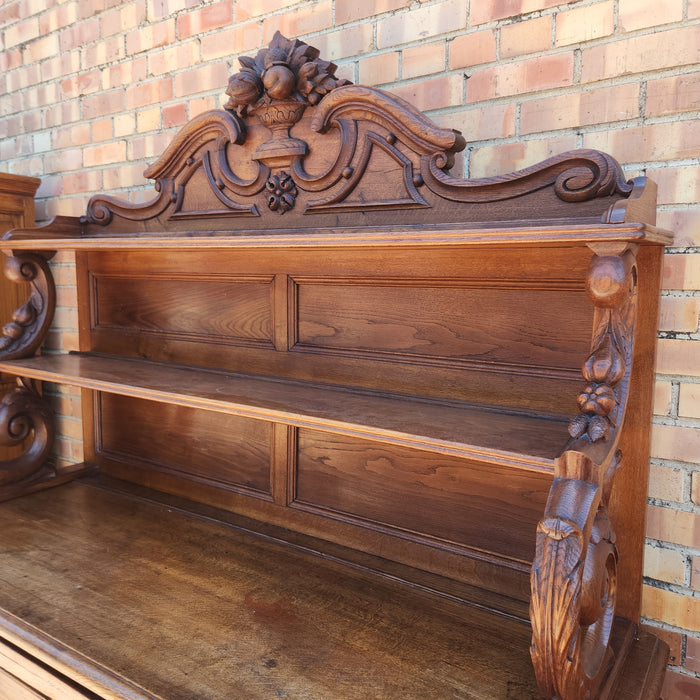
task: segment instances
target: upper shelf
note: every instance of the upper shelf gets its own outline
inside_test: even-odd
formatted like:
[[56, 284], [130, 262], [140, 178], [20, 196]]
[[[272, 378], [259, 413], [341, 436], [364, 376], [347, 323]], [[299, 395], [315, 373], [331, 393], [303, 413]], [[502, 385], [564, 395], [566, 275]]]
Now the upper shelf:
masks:
[[65, 383], [88, 389], [276, 422], [469, 458], [531, 470], [553, 472], [554, 462], [568, 442], [567, 421], [559, 418], [514, 414], [463, 404], [450, 404], [402, 396], [388, 396], [357, 389], [183, 366], [119, 357], [82, 354], [48, 355], [18, 361], [0, 362], [0, 371], [37, 380]]
[[502, 223], [476, 227], [465, 225], [420, 225], [329, 228], [310, 228], [303, 231], [282, 228], [270, 229], [264, 232], [252, 230], [171, 231], [152, 233], [134, 232], [121, 234], [113, 230], [89, 234], [79, 218], [59, 216], [45, 226], [29, 229], [17, 229], [7, 232], [0, 241], [0, 250], [117, 250], [140, 249], [209, 249], [267, 247], [344, 247], [353, 246], [496, 245], [551, 245], [614, 242], [651, 243], [665, 245], [672, 243], [672, 234], [656, 227], [639, 223], [610, 225], [596, 224], [562, 225], [520, 225], [506, 226]]

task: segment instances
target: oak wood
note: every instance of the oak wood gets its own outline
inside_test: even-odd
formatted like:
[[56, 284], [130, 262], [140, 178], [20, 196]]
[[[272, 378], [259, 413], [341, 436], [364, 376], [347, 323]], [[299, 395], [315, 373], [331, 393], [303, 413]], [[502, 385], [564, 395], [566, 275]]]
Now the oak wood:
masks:
[[518, 468], [549, 472], [553, 470], [553, 460], [566, 444], [565, 424], [561, 420], [541, 416], [509, 414], [466, 405], [458, 406], [404, 397], [394, 397], [349, 389], [287, 381], [259, 376], [202, 370], [131, 359], [81, 354], [71, 354], [0, 363], [0, 370], [46, 381], [68, 383], [85, 388], [263, 420], [274, 421], [430, 450], [444, 454], [484, 459]]
[[[83, 393], [86, 456], [108, 477], [102, 488], [72, 485], [51, 505], [35, 494], [4, 511], [19, 543], [5, 566], [23, 587], [0, 589], [5, 640], [100, 696], [261, 697], [263, 692], [311, 697], [549, 697], [567, 700], [659, 697], [666, 647], [637, 632], [648, 442], [661, 245], [672, 238], [655, 226], [656, 186], [642, 177], [627, 181], [614, 158], [598, 151], [574, 150], [501, 177], [463, 180], [448, 172], [466, 141], [458, 131], [436, 127], [411, 105], [381, 90], [347, 84], [314, 48], [276, 33], [269, 47], [241, 60], [241, 71], [230, 78], [227, 107], [194, 117], [145, 173], [157, 181], [151, 201], [128, 202], [97, 194], [81, 218], [59, 217], [40, 229], [17, 228], [0, 241], [15, 270], [42, 269], [37, 301], [5, 328], [1, 369], [24, 377], [75, 384]], [[52, 307], [46, 260], [60, 248], [77, 251], [81, 354], [17, 360], [35, 352]], [[51, 555], [26, 545], [40, 534]], [[24, 691], [23, 680], [11, 673], [1, 677]], [[26, 423], [7, 414], [8, 432]], [[522, 623], [529, 597], [531, 629]], [[118, 488], [109, 475], [131, 483]], [[15, 355], [6, 348], [23, 338]]]

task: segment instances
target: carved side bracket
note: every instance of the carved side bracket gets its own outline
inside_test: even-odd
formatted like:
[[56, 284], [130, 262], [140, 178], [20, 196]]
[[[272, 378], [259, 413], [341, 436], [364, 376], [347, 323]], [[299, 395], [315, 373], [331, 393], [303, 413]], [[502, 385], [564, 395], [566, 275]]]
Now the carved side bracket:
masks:
[[[635, 321], [637, 309], [637, 278], [635, 256], [636, 250], [626, 245], [616, 246], [601, 246], [595, 248], [587, 279], [588, 294], [596, 309], [591, 353], [583, 365], [582, 372], [586, 384], [577, 400], [581, 413], [571, 421], [568, 432], [576, 441], [588, 440], [590, 444], [609, 442], [623, 419], [632, 360]], [[585, 445], [577, 444], [576, 449], [586, 449]]]
[[[55, 308], [55, 284], [46, 259], [42, 254], [18, 252], [13, 256], [8, 258], [5, 267], [5, 275], [11, 280], [17, 283], [28, 282], [31, 289], [29, 299], [13, 313], [11, 321], [3, 327], [0, 339], [0, 359], [9, 360], [30, 356], [36, 352], [44, 340], [52, 321]], [[51, 257], [52, 253], [46, 254]]]
[[614, 534], [607, 513], [607, 505], [614, 476], [623, 457], [617, 452], [606, 467], [597, 471], [591, 461], [581, 454], [567, 453], [560, 461], [557, 474], [551, 489], [544, 517], [538, 525], [535, 557], [532, 568], [530, 617], [533, 629], [531, 655], [540, 689], [545, 697], [560, 700], [578, 700], [595, 697], [615, 661], [610, 645], [610, 639], [615, 610], [617, 574], [617, 557]]
[[4, 446], [16, 446], [31, 438], [28, 448], [18, 457], [0, 462], [0, 499], [18, 495], [28, 486], [52, 479], [55, 475], [55, 468], [48, 462], [54, 442], [55, 432], [54, 416], [49, 406], [29, 380], [18, 379], [18, 387], [12, 392], [4, 396], [0, 402], [0, 443]]

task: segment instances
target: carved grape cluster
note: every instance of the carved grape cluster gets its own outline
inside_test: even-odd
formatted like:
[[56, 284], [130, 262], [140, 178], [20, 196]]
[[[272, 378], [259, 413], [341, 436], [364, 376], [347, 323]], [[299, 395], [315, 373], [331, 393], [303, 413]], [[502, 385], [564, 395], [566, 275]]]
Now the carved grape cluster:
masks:
[[266, 186], [268, 193], [268, 206], [271, 211], [278, 211], [281, 215], [290, 210], [294, 207], [296, 196], [298, 192], [295, 184], [290, 174], [281, 171], [279, 174], [271, 175], [267, 181]]
[[349, 83], [349, 81], [336, 78], [334, 74], [337, 67], [333, 63], [320, 59], [318, 49], [298, 40], [291, 41], [277, 31], [268, 48], [261, 50], [256, 57], [239, 57], [242, 70], [230, 78], [226, 93], [230, 96], [225, 108], [243, 116], [254, 111], [256, 107], [268, 105], [274, 101], [294, 101], [314, 105], [318, 103], [323, 96], [335, 88]]

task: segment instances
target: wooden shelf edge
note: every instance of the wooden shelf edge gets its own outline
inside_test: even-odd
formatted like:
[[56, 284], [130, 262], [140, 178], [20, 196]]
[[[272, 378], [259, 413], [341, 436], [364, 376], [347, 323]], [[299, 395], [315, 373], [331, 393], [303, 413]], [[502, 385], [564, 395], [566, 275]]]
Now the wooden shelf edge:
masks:
[[[253, 385], [268, 386], [274, 383], [295, 385], [295, 391], [304, 386], [303, 382], [242, 375], [232, 372], [173, 366], [164, 363], [126, 358], [106, 357], [75, 353], [67, 355], [46, 355], [25, 360], [0, 362], [0, 372], [42, 381], [67, 384], [85, 389], [256, 419], [287, 424], [295, 427], [316, 430], [448, 455], [505, 465], [513, 468], [554, 474], [555, 453], [551, 458], [418, 433], [343, 418], [326, 409], [312, 413], [271, 400], [254, 402], [251, 390], [243, 401], [232, 392], [227, 398], [225, 391], [194, 392], [190, 375], [195, 371], [200, 385], [202, 377], [212, 377], [215, 381], [235, 383], [239, 377]], [[134, 367], [163, 372], [178, 380], [173, 384], [187, 389], [157, 387], [155, 381], [149, 386], [127, 371]], [[368, 405], [374, 400], [369, 393], [340, 387], [315, 387], [307, 384], [307, 389], [328, 403], [330, 398], [360, 396]], [[566, 444], [565, 422], [538, 417], [522, 417], [536, 425], [557, 425], [557, 436], [562, 425], [561, 444], [556, 448], [563, 450]], [[115, 371], [109, 379], [94, 367], [104, 362], [123, 371], [123, 377]], [[405, 405], [402, 400], [377, 398], [385, 404]], [[82, 367], [80, 360], [87, 360], [93, 367]], [[503, 414], [505, 419], [516, 420]]]
[[345, 229], [341, 232], [325, 229], [309, 229], [303, 233], [280, 229], [265, 232], [253, 231], [239, 231], [232, 235], [231, 231], [175, 231], [165, 234], [144, 233], [119, 235], [98, 235], [79, 237], [61, 236], [51, 237], [49, 231], [26, 229], [11, 231], [0, 243], [1, 250], [119, 250], [136, 249], [209, 249], [258, 247], [342, 247], [371, 245], [375, 246], [472, 245], [534, 245], [579, 244], [622, 241], [667, 245], [673, 242], [673, 234], [650, 225], [633, 223], [615, 224], [589, 224], [569, 227], [549, 224], [509, 227], [503, 225], [491, 227], [477, 227], [466, 223], [461, 225], [385, 228]]
[[151, 693], [92, 660], [5, 610], [0, 609], [0, 638], [79, 685], [107, 700], [168, 700]]

